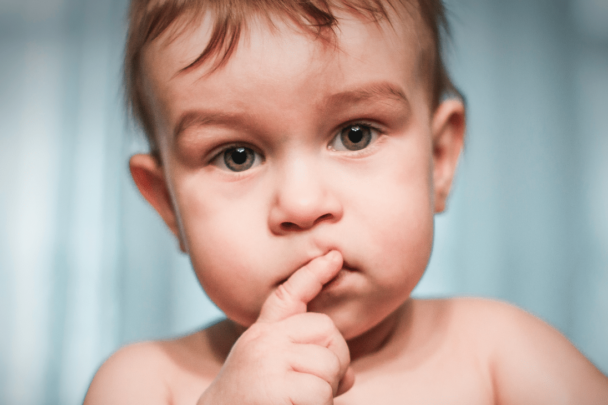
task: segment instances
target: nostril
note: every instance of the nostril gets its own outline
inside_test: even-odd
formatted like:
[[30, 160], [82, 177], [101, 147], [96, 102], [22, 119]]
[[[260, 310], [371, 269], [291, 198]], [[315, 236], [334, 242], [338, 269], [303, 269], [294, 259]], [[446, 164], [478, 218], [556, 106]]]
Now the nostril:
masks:
[[316, 224], [325, 220], [331, 220], [333, 217], [333, 215], [329, 213], [327, 214], [325, 214], [316, 219], [314, 223], [316, 226]]
[[281, 228], [285, 231], [292, 231], [299, 230], [300, 228], [299, 226], [293, 223], [289, 222], [285, 222], [281, 224]]
[[281, 223], [281, 228], [284, 232], [295, 231], [299, 231], [313, 227], [319, 223], [326, 220], [330, 220], [334, 218], [333, 214], [328, 213], [321, 216], [317, 218], [314, 222], [310, 223], [311, 222], [303, 223], [305, 222], [300, 223], [286, 222]]

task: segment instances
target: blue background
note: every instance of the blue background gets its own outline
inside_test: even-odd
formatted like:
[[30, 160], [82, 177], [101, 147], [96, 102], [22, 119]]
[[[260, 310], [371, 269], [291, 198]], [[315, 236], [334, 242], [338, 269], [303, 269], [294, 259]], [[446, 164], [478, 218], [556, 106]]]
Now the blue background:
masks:
[[[0, 404], [79, 404], [97, 366], [119, 346], [139, 340], [165, 338], [192, 331], [222, 315], [204, 296], [193, 275], [187, 257], [178, 253], [177, 245], [160, 220], [137, 193], [128, 175], [127, 156], [145, 147], [141, 137], [125, 119], [120, 86], [122, 48], [126, 29], [124, 0], [3, 0], [0, 4]], [[437, 218], [435, 248], [429, 269], [415, 293], [419, 296], [473, 295], [498, 298], [521, 306], [563, 331], [602, 371], [608, 372], [608, 66], [608, 0], [451, 0], [449, 5], [455, 38], [447, 56], [455, 81], [467, 96], [469, 104], [468, 140], [448, 212]]]

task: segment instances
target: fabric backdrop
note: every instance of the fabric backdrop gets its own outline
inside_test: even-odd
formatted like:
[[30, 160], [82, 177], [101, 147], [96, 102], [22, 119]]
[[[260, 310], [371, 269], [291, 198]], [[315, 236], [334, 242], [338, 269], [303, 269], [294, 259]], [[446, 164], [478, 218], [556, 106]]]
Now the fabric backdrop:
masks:
[[[166, 338], [192, 331], [222, 316], [205, 297], [192, 274], [188, 258], [178, 253], [176, 242], [136, 191], [128, 175], [127, 157], [146, 146], [125, 119], [120, 85], [122, 45], [125, 37], [125, 0], [1, 0], [0, 5], [0, 403], [10, 405], [79, 404], [97, 367], [110, 353], [125, 344], [146, 339]], [[469, 99], [469, 120], [467, 144], [448, 212], [437, 218], [435, 248], [429, 269], [415, 293], [419, 296], [473, 295], [498, 298], [521, 306], [559, 328], [604, 372], [608, 372], [608, 55], [608, 2], [604, 0], [450, 0], [454, 37], [448, 60], [456, 82]]]

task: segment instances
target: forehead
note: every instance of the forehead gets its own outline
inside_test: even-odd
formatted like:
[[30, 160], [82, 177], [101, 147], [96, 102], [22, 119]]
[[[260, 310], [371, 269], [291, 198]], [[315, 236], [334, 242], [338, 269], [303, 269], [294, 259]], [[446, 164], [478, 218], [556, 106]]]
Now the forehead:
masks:
[[406, 12], [389, 21], [369, 21], [348, 13], [336, 13], [339, 21], [334, 42], [304, 32], [288, 21], [277, 19], [270, 21], [258, 19], [250, 20], [241, 36], [238, 46], [224, 65], [214, 71], [213, 59], [193, 68], [187, 69], [198, 57], [209, 41], [214, 22], [211, 14], [206, 15], [196, 24], [192, 24], [180, 31], [166, 32], [146, 47], [143, 62], [147, 93], [155, 110], [155, 118], [164, 120], [155, 124], [168, 127], [177, 123], [180, 114], [189, 109], [225, 106], [234, 109], [247, 109], [253, 101], [258, 106], [269, 104], [292, 106], [314, 104], [319, 105], [337, 95], [349, 92], [363, 94], [371, 89], [389, 89], [385, 93], [401, 94], [409, 100], [422, 91], [422, 82], [420, 73], [422, 42], [417, 23]]

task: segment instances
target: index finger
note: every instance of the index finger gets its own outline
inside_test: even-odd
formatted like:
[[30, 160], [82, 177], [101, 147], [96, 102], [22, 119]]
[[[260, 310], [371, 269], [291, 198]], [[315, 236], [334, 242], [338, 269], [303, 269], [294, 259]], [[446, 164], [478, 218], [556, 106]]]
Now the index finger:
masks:
[[343, 259], [341, 254], [337, 251], [331, 251], [324, 255], [314, 259], [307, 264], [296, 271], [283, 283], [276, 288], [265, 301], [262, 307], [258, 320], [262, 322], [277, 322], [297, 314], [306, 312], [308, 303], [320, 293], [324, 285], [336, 276], [342, 267]]

